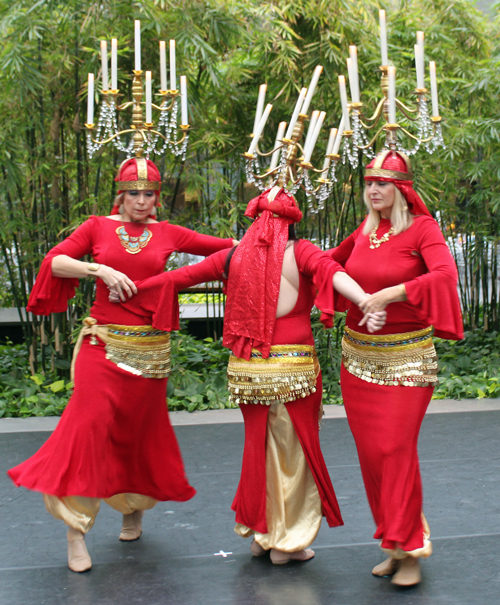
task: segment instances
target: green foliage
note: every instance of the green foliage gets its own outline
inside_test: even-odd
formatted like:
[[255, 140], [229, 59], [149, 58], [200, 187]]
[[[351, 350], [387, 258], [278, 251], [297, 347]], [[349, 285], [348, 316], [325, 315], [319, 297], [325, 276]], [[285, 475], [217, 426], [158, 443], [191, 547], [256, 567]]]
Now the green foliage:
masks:
[[439, 377], [439, 384], [434, 393], [434, 399], [491, 398], [500, 397], [500, 333], [496, 332], [486, 333], [479, 331], [465, 333], [465, 340], [455, 342], [436, 339], [436, 348], [438, 355], [440, 368]]
[[[200, 342], [185, 332], [179, 332], [172, 337], [172, 371], [168, 384], [168, 406], [171, 411], [186, 410], [190, 412], [231, 407], [228, 401], [226, 370], [230, 352], [222, 346], [221, 342], [208, 338]], [[490, 334], [477, 330], [467, 333], [464, 341], [456, 342], [435, 339], [440, 365], [439, 384], [434, 393], [434, 399], [476, 399], [500, 397], [500, 333], [495, 332]], [[18, 346], [0, 346], [0, 417], [48, 416], [61, 414], [71, 393], [72, 383], [64, 380], [57, 380], [54, 375], [48, 377], [40, 374], [29, 376], [29, 365], [25, 348]], [[313, 330], [323, 378], [323, 404], [341, 404], [342, 400], [339, 382], [341, 361], [340, 344], [344, 320], [344, 315], [338, 313], [333, 330], [325, 330], [319, 320], [319, 314], [313, 314]]]
[[172, 337], [172, 371], [168, 384], [168, 405], [170, 410], [185, 410], [190, 411], [210, 409], [220, 409], [231, 407], [228, 401], [226, 370], [229, 358], [229, 351], [223, 347], [220, 341], [215, 342], [209, 337], [200, 342], [188, 334], [180, 332]]
[[40, 374], [29, 375], [29, 366], [25, 347], [8, 345], [0, 345], [0, 417], [7, 417], [51, 416], [62, 414], [73, 386], [72, 382], [57, 379], [54, 375], [50, 376], [44, 376]]

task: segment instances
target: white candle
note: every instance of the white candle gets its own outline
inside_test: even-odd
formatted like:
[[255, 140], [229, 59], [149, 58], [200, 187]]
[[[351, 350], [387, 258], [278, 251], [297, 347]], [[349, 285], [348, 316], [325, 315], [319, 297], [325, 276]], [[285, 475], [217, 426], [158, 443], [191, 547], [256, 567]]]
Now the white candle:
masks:
[[286, 139], [291, 140], [292, 134], [300, 112], [301, 114], [301, 109], [307, 92], [307, 88], [302, 88], [295, 106], [290, 123], [285, 136]]
[[88, 96], [87, 119], [87, 124], [93, 124], [94, 108], [94, 74], [90, 73], [88, 75]]
[[312, 112], [310, 120], [309, 126], [306, 137], [303, 147], [303, 153], [304, 159], [307, 155], [308, 149], [313, 135], [316, 124], [320, 114], [318, 110]]
[[388, 70], [388, 90], [389, 112], [389, 124], [396, 124], [396, 105], [395, 101], [396, 97], [395, 86], [395, 67], [389, 65]]
[[167, 91], [167, 82], [166, 59], [166, 46], [165, 41], [159, 41], [160, 63], [160, 85], [161, 83], [160, 90], [163, 91]]
[[332, 128], [331, 130], [330, 128], [330, 133], [326, 151], [323, 167], [323, 171], [327, 169], [329, 166], [331, 162], [330, 158], [326, 156], [331, 155], [337, 134], [337, 130], [336, 128]]
[[176, 90], [176, 53], [175, 40], [170, 40], [169, 44], [170, 54], [170, 90]]
[[111, 83], [112, 90], [118, 90], [117, 77], [117, 39], [112, 39], [111, 52], [111, 77], [112, 85]]
[[135, 71], [141, 71], [141, 36], [140, 21], [135, 19]]
[[[287, 122], [280, 122], [275, 142], [274, 146], [275, 150], [281, 142], [285, 133]], [[271, 163], [269, 169], [271, 171], [277, 167], [279, 158], [281, 152], [281, 148], [273, 152], [271, 159]]]
[[109, 88], [108, 81], [108, 72], [107, 49], [107, 41], [101, 41], [101, 54], [102, 76], [102, 90], [106, 92]]
[[359, 103], [360, 99], [359, 86], [358, 63], [357, 58], [357, 46], [349, 46], [349, 50], [351, 66], [351, 71], [349, 74], [351, 94], [352, 101], [355, 103]]
[[345, 130], [350, 130], [349, 110], [347, 100], [347, 95], [345, 81], [345, 76], [338, 76], [340, 96], [342, 107]]
[[249, 154], [253, 155], [255, 151], [260, 137], [262, 133], [272, 108], [272, 103], [267, 105], [255, 132], [248, 152]]
[[310, 84], [307, 90], [307, 94], [300, 112], [307, 115], [308, 110], [320, 76], [322, 72], [323, 68], [322, 66], [317, 66], [314, 71], [312, 79]]
[[[425, 88], [424, 76], [425, 78], [424, 55], [424, 32], [420, 31], [417, 31], [417, 45], [419, 49], [418, 57], [417, 70], [417, 88]], [[421, 86], [419, 83], [420, 80]]]
[[258, 100], [257, 103], [256, 112], [254, 120], [253, 133], [255, 133], [263, 113], [265, 101], [265, 97], [267, 88], [267, 84], [262, 84], [259, 88]]
[[414, 44], [415, 62], [416, 69], [417, 85], [417, 89], [421, 89], [424, 88], [424, 81], [423, 74], [420, 68], [420, 48], [418, 44]]
[[181, 104], [181, 125], [188, 126], [188, 116], [187, 93], [187, 80], [186, 76], [181, 76], [180, 79]]
[[311, 157], [321, 129], [327, 112], [322, 111], [319, 115], [316, 123], [314, 129], [304, 160], [306, 162], [310, 162]]
[[145, 90], [146, 114], [146, 119], [145, 117], [146, 124], [152, 124], [152, 83], [151, 79], [152, 71], [146, 71]]
[[432, 109], [432, 113], [433, 117], [439, 117], [439, 111], [438, 96], [436, 74], [436, 66], [434, 61], [430, 61], [429, 63], [430, 77], [431, 87]]
[[334, 145], [332, 151], [332, 155], [337, 155], [339, 152], [340, 147], [344, 130], [344, 118], [342, 117], [341, 121], [338, 128], [337, 134]]
[[387, 38], [386, 25], [386, 15], [385, 10], [379, 10], [379, 20], [380, 32], [381, 52], [381, 56], [382, 66], [388, 66]]

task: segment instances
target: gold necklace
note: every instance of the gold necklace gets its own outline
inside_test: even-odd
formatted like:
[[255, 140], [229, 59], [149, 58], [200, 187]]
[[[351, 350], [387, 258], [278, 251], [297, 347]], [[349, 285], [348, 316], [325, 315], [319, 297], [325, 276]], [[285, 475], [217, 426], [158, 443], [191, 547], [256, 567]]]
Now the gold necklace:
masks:
[[370, 244], [370, 249], [374, 249], [380, 247], [381, 244], [388, 241], [390, 236], [395, 232], [393, 227], [379, 239], [377, 237], [376, 232], [378, 227], [377, 226], [372, 229], [369, 236]]
[[127, 232], [123, 223], [116, 229], [116, 232], [120, 242], [129, 254], [137, 254], [148, 244], [153, 234], [145, 225], [143, 232], [138, 236], [130, 236]]

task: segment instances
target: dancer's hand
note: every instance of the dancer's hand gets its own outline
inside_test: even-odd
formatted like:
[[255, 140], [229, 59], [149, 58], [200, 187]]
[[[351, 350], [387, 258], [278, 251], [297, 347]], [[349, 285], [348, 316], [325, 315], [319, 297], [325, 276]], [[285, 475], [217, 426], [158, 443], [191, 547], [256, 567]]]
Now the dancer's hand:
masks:
[[130, 299], [133, 295], [137, 293], [137, 288], [132, 280], [125, 275], [125, 274], [115, 270], [105, 265], [101, 264], [98, 271], [96, 272], [96, 276], [102, 279], [107, 286], [110, 292], [114, 292], [118, 295], [119, 299], [116, 303], [120, 301], [125, 302], [128, 298]]
[[109, 292], [109, 301], [113, 303], [119, 303], [120, 301], [120, 297], [118, 293], [114, 290], [110, 289]]
[[404, 301], [406, 300], [406, 290], [404, 284], [401, 284], [396, 286], [386, 288], [379, 291], [374, 294], [367, 296], [369, 297], [358, 305], [362, 312], [366, 314], [369, 313], [376, 313], [385, 309], [389, 303]]
[[233, 247], [234, 247], [238, 245], [239, 245], [240, 241], [241, 240], [233, 239], [232, 238], [232, 243]]
[[366, 314], [363, 319], [359, 325], [363, 325], [364, 322], [366, 322], [368, 332], [373, 333], [381, 329], [385, 325], [387, 316], [387, 311], [381, 311], [379, 312]]

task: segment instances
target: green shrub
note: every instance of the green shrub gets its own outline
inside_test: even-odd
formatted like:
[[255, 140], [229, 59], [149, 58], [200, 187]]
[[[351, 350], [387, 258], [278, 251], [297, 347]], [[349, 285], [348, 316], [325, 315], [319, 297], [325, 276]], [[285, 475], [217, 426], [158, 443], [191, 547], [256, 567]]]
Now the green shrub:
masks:
[[[182, 331], [172, 336], [172, 371], [168, 384], [168, 404], [170, 410], [198, 411], [231, 407], [228, 400], [226, 370], [230, 352], [223, 347], [220, 340], [215, 342], [210, 338], [200, 341]], [[463, 341], [455, 342], [436, 339], [436, 347], [440, 363], [440, 382], [434, 393], [434, 399], [464, 399], [492, 397], [500, 397], [500, 334], [496, 332], [487, 333], [477, 330], [467, 333]], [[0, 417], [48, 416], [61, 414], [71, 393], [72, 383], [55, 377], [38, 374], [30, 376], [26, 348], [22, 346], [4, 345], [0, 347]], [[339, 346], [343, 328], [344, 316], [338, 313], [333, 330], [325, 330], [319, 321], [319, 314], [315, 313], [312, 318], [312, 322], [318, 356], [322, 370], [324, 391], [323, 404], [341, 404], [342, 400], [339, 382], [341, 355]]]

